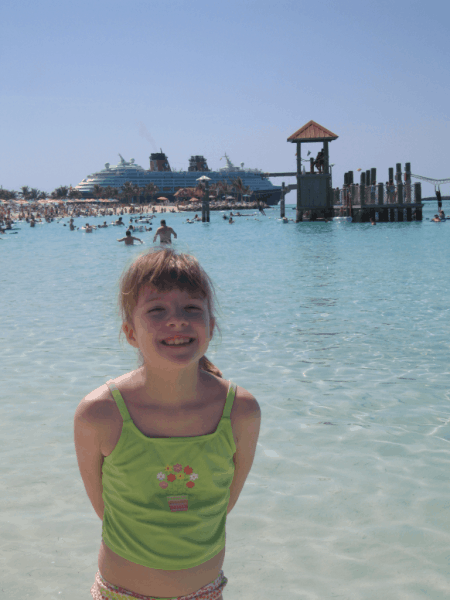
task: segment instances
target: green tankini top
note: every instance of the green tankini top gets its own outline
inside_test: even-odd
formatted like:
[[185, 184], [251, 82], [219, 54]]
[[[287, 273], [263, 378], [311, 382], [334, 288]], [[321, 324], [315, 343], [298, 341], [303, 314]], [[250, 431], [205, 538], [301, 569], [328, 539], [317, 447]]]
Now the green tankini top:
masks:
[[231, 380], [220, 424], [214, 433], [201, 436], [160, 438], [147, 437], [134, 425], [122, 396], [113, 382], [107, 382], [123, 419], [122, 435], [112, 453], [103, 460], [102, 473], [104, 511], [102, 537], [105, 544], [118, 555], [134, 563], [156, 569], [173, 570], [192, 568], [212, 558], [224, 548], [227, 510], [234, 471], [233, 455], [236, 451], [232, 430], [230, 416], [237, 386]]

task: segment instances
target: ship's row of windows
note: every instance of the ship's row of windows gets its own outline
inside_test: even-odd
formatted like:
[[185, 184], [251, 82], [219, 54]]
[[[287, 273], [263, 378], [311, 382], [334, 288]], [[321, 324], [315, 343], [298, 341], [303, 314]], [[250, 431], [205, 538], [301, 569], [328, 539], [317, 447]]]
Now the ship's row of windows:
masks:
[[[195, 181], [179, 181], [156, 180], [149, 182], [142, 181], [136, 178], [126, 178], [122, 179], [118, 179], [110, 180], [106, 179], [101, 181], [92, 181], [82, 182], [82, 184], [89, 185], [93, 185], [97, 184], [102, 185], [110, 185], [114, 187], [123, 185], [126, 182], [136, 183], [141, 185], [145, 185], [148, 183], [153, 183], [157, 185], [170, 185], [174, 187], [182, 187], [186, 186], [195, 187], [196, 183]], [[267, 182], [252, 182], [252, 187], [267, 187]], [[244, 185], [248, 184], [244, 181]]]
[[[84, 185], [92, 186], [96, 184], [104, 186], [108, 186], [115, 187], [123, 186], [125, 182], [130, 182], [133, 184], [139, 184], [141, 187], [147, 184], [135, 179], [127, 179], [122, 181], [118, 180], [113, 181], [89, 182], [82, 182], [80, 185], [86, 186]], [[157, 181], [152, 182], [158, 186], [165, 186], [169, 185], [174, 188], [180, 188], [188, 186], [191, 187], [196, 187], [193, 185], [189, 185], [190, 182], [179, 182]], [[251, 188], [262, 188], [264, 189], [268, 186], [261, 183], [257, 184], [253, 183]]]
[[[196, 187], [189, 185], [184, 186], [179, 184], [180, 183], [174, 184], [169, 183], [171, 182], [155, 182], [157, 187], [168, 186], [172, 189], [179, 189], [183, 187]], [[102, 186], [121, 187], [126, 182], [119, 182], [102, 182], [98, 184]], [[265, 189], [269, 186], [261, 184], [257, 185], [253, 184], [251, 189]], [[94, 184], [91, 182], [87, 183], [81, 184], [82, 187], [86, 186], [93, 187]], [[140, 184], [141, 182], [134, 180], [127, 180], [134, 184]], [[141, 184], [140, 187], [144, 187], [144, 184]]]
[[[196, 185], [196, 179], [186, 179], [182, 180], [178, 179], [177, 180], [159, 179], [152, 179], [152, 181], [144, 182], [137, 177], [134, 176], [132, 177], [117, 178], [111, 179], [105, 178], [94, 183], [106, 184], [104, 183], [113, 184], [118, 184], [119, 182], [123, 182], [128, 181], [142, 183], [169, 184], [177, 185], [190, 183], [188, 184]], [[247, 182], [243, 180], [245, 186]], [[92, 180], [88, 183], [93, 183]], [[232, 183], [229, 179], [228, 182]], [[214, 180], [212, 183], [216, 183]], [[252, 184], [256, 184], [253, 181]]]

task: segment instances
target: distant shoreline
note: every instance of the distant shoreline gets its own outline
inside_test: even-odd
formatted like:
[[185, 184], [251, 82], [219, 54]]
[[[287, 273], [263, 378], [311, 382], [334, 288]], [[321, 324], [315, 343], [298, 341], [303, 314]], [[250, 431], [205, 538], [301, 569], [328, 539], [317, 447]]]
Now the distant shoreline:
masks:
[[[426, 201], [429, 202], [433, 201], [437, 201], [437, 199], [434, 195], [434, 197], [430, 197], [422, 198], [422, 201]], [[450, 196], [442, 196], [442, 200], [444, 201], [446, 200], [450, 200]]]

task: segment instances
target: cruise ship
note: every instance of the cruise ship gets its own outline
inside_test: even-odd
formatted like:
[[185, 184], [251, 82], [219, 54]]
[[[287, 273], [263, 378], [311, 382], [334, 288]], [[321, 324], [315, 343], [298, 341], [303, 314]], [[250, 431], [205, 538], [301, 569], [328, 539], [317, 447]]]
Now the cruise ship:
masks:
[[121, 189], [126, 182], [137, 183], [141, 189], [150, 183], [155, 184], [159, 190], [155, 197], [164, 197], [171, 201], [175, 200], [174, 195], [180, 188], [196, 188], [198, 178], [204, 175], [211, 179], [211, 184], [226, 180], [230, 184], [238, 177], [242, 180], [244, 187], [248, 187], [253, 192], [250, 200], [260, 199], [268, 205], [275, 205], [279, 202], [281, 195], [281, 187], [273, 185], [261, 170], [245, 168], [243, 163], [238, 167], [233, 164], [227, 154], [224, 154], [225, 166], [216, 171], [210, 170], [204, 157], [199, 155], [190, 156], [188, 171], [181, 171], [172, 170], [166, 155], [162, 151], [158, 153], [152, 153], [150, 157], [150, 169], [147, 170], [136, 164], [132, 157], [128, 162], [119, 153], [120, 161], [115, 167], [106, 162], [104, 170], [89, 175], [74, 188], [81, 192], [84, 198], [93, 198], [94, 185]]

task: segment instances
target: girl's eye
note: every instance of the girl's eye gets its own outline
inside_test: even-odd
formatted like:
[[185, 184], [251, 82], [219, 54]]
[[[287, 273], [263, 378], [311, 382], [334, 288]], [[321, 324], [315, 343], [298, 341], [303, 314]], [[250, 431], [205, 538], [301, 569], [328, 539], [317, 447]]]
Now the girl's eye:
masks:
[[[202, 311], [202, 308], [197, 306], [192, 305], [186, 307], [186, 310], [194, 309], [195, 310]], [[165, 309], [161, 307], [157, 307], [147, 311], [150, 313], [157, 311], [161, 311], [165, 310]]]

